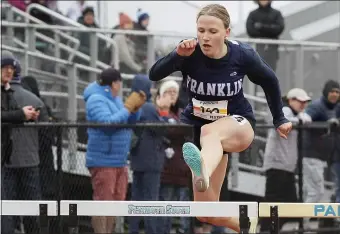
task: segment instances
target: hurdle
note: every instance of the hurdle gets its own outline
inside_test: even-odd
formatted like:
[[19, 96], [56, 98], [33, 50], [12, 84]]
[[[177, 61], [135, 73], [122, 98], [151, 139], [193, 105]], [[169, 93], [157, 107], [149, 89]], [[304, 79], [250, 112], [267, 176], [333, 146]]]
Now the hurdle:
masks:
[[58, 216], [57, 207], [58, 204], [57, 201], [47, 201], [15, 200], [1, 200], [1, 216], [39, 216], [39, 225], [41, 234], [45, 234], [49, 232], [49, 223], [48, 216]]
[[340, 218], [340, 203], [259, 203], [259, 217], [270, 218], [271, 222], [270, 230], [270, 234], [279, 234], [279, 218]]
[[244, 234], [248, 234], [250, 223], [249, 219], [253, 217], [258, 217], [258, 202], [192, 202], [170, 201], [86, 201], [62, 200], [60, 203], [60, 215], [70, 217], [69, 224], [69, 233], [75, 234], [79, 234], [78, 220], [78, 216], [152, 216], [157, 217], [166, 216], [177, 217], [181, 216], [192, 217], [238, 217], [240, 221], [241, 233]]

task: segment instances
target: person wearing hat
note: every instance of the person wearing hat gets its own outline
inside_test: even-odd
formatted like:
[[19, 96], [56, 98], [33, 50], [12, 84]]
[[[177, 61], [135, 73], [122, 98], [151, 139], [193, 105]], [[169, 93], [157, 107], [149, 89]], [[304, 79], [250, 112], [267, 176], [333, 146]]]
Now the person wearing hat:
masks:
[[[327, 164], [333, 164], [333, 169], [340, 161], [340, 149], [338, 149], [338, 144], [337, 135], [329, 132], [328, 129], [309, 129], [308, 131], [304, 131], [303, 144], [303, 168], [304, 202], [313, 203], [320, 202], [324, 193], [324, 169]], [[339, 101], [340, 93], [340, 83], [334, 80], [329, 80], [325, 82], [321, 97], [315, 100], [307, 107], [306, 112], [311, 118], [313, 122], [328, 122], [338, 124], [337, 115], [337, 109], [340, 105]], [[340, 191], [337, 191], [336, 202], [340, 202]], [[305, 219], [305, 224], [307, 228], [309, 224], [308, 219]], [[340, 172], [338, 172], [336, 177], [340, 176]]]
[[[35, 120], [39, 116], [39, 112], [36, 112], [33, 106], [24, 106], [20, 108], [14, 97], [14, 91], [11, 87], [10, 82], [13, 78], [17, 68], [18, 64], [14, 56], [11, 52], [2, 49], [1, 54], [1, 122], [15, 124], [22, 123], [29, 120]], [[1, 165], [2, 169], [1, 180], [2, 185], [1, 198], [5, 200], [10, 200], [14, 199], [10, 197], [9, 190], [5, 185], [5, 165], [11, 163], [11, 158], [13, 150], [13, 135], [12, 137], [13, 130], [11, 126], [7, 125], [1, 125]], [[13, 217], [9, 216], [4, 216], [1, 220], [1, 233], [9, 234], [14, 233], [14, 226]]]
[[[159, 200], [160, 182], [164, 164], [165, 158], [173, 156], [173, 151], [167, 138], [167, 130], [163, 128], [145, 128], [138, 132], [137, 131], [138, 141], [133, 149], [131, 150], [130, 165], [133, 172], [133, 179], [131, 187], [131, 200], [138, 201], [155, 201]], [[146, 103], [142, 107], [142, 112], [140, 122], [149, 123], [165, 123], [174, 121], [174, 119], [170, 120], [169, 115], [171, 106], [175, 104], [178, 96], [178, 84], [172, 80], [162, 83], [153, 103], [150, 97]], [[159, 230], [158, 229], [160, 223], [161, 223], [159, 219], [155, 217], [144, 217], [144, 225], [145, 233], [149, 234], [160, 233], [166, 233]], [[129, 217], [129, 233], [134, 234], [139, 233], [139, 225], [143, 217]], [[149, 80], [149, 78], [145, 75], [138, 75], [145, 79]], [[150, 82], [150, 89], [151, 87], [151, 80]]]
[[[131, 135], [132, 131], [129, 129], [119, 129], [112, 127], [104, 127], [102, 128], [88, 128], [88, 139], [86, 157], [86, 166], [89, 170], [91, 176], [93, 191], [93, 200], [125, 200], [128, 183], [127, 155], [130, 149]], [[121, 87], [122, 80], [120, 72], [112, 68], [108, 68], [101, 73], [98, 80], [88, 85], [84, 92], [84, 99], [86, 103], [86, 117], [88, 122], [108, 124], [119, 124], [136, 123], [139, 119], [141, 114], [139, 109], [145, 103], [147, 96], [144, 90], [143, 84], [137, 87], [132, 87], [132, 93], [123, 101], [119, 94]], [[93, 217], [92, 222], [95, 233], [112, 233], [114, 228], [115, 217]], [[148, 79], [143, 80], [148, 81]]]
[[[275, 129], [270, 129], [268, 133], [267, 143], [265, 148], [264, 159], [264, 168], [266, 172], [265, 202], [298, 202], [295, 181], [295, 172], [298, 155], [297, 144], [297, 131], [293, 130], [287, 139], [283, 139], [277, 134]], [[282, 110], [286, 118], [291, 122], [296, 124], [300, 122], [305, 123], [311, 122], [310, 118], [304, 111], [308, 103], [311, 99], [308, 95], [305, 90], [298, 88], [292, 88], [283, 99], [284, 106]], [[261, 231], [269, 231], [270, 225], [270, 220], [264, 218], [261, 222]], [[280, 229], [287, 220], [280, 219]]]
[[[136, 50], [139, 48], [133, 40], [133, 36], [124, 34], [114, 34], [112, 37], [115, 42], [116, 42], [117, 46], [119, 49], [118, 53], [120, 64], [120, 71], [128, 74], [141, 73], [143, 67], [140, 60], [136, 57]], [[126, 14], [121, 12], [120, 14], [119, 12], [119, 29], [126, 30], [132, 30], [133, 28], [133, 20]]]

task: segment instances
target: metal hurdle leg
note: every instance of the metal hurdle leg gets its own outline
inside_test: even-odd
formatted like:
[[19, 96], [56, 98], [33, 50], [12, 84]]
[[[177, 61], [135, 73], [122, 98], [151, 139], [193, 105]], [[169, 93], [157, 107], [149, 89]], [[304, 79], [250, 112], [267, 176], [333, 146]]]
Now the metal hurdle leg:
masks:
[[250, 222], [250, 220], [248, 216], [248, 206], [246, 205], [240, 205], [239, 208], [239, 214], [240, 232], [242, 234], [249, 234]]
[[279, 221], [278, 210], [278, 206], [270, 206], [270, 234], [279, 234]]
[[48, 205], [46, 204], [39, 204], [39, 224], [40, 234], [47, 234], [49, 233], [49, 229], [48, 212]]
[[69, 226], [68, 233], [71, 234], [79, 234], [79, 228], [77, 212], [77, 204], [69, 204]]

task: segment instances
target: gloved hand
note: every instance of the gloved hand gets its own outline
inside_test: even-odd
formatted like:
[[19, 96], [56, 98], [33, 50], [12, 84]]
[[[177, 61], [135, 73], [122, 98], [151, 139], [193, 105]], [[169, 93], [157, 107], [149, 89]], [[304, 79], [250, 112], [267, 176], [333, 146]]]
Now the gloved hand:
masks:
[[339, 123], [339, 119], [333, 118], [329, 119], [328, 121], [326, 121], [332, 125], [339, 126], [340, 122]]
[[132, 113], [137, 112], [140, 107], [146, 102], [146, 95], [143, 91], [137, 92], [134, 91], [129, 95], [125, 101], [124, 106]]
[[300, 112], [297, 117], [301, 120], [303, 124], [311, 123], [312, 121], [311, 117], [306, 113], [302, 112]]
[[166, 150], [165, 148], [166, 157], [169, 159], [171, 159], [173, 156], [175, 152], [174, 152], [173, 148], [167, 148]]

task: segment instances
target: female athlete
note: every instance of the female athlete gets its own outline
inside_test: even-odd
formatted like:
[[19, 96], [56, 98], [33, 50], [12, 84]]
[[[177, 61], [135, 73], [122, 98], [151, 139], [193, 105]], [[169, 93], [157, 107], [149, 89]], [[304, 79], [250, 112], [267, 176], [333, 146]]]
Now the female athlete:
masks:
[[[248, 148], [254, 139], [254, 131], [255, 119], [251, 106], [244, 96], [242, 86], [245, 74], [254, 83], [261, 86], [265, 92], [269, 107], [273, 117], [273, 123], [281, 137], [286, 139], [293, 126], [284, 116], [282, 108], [281, 94], [278, 79], [273, 71], [249, 45], [236, 41], [228, 40], [230, 33], [230, 18], [227, 10], [222, 5], [212, 4], [202, 8], [197, 17], [197, 39], [182, 40], [174, 51], [157, 61], [150, 70], [149, 76], [151, 80], [158, 81], [177, 71], [182, 72], [190, 98], [189, 103], [181, 116], [181, 121], [195, 126], [194, 144], [186, 142], [183, 146], [183, 157], [193, 173], [194, 201], [219, 201], [221, 186], [225, 176], [228, 158], [223, 156], [224, 152], [241, 152]], [[219, 226], [224, 226], [240, 232], [240, 227], [238, 219], [230, 217], [198, 217], [199, 221]], [[257, 221], [255, 219], [250, 228], [250, 232], [255, 230]]]

